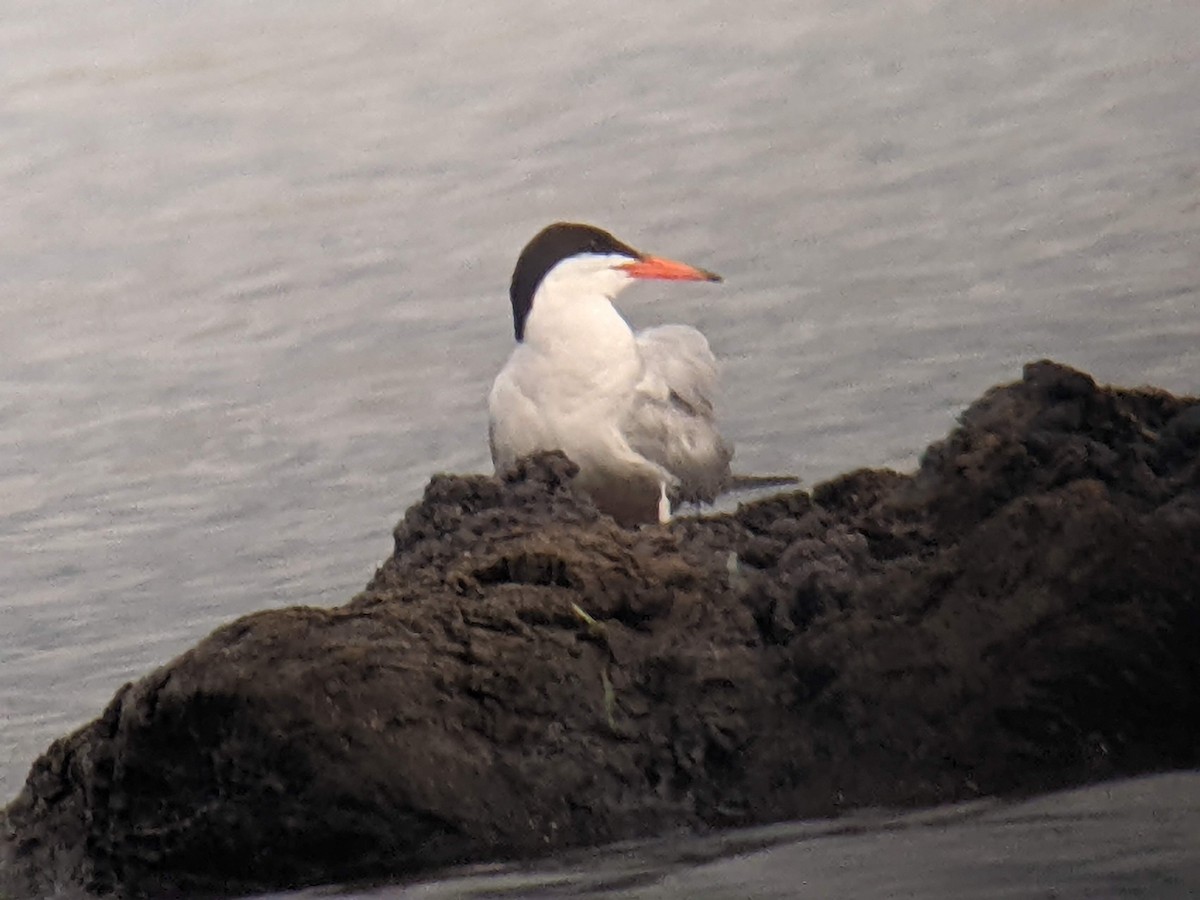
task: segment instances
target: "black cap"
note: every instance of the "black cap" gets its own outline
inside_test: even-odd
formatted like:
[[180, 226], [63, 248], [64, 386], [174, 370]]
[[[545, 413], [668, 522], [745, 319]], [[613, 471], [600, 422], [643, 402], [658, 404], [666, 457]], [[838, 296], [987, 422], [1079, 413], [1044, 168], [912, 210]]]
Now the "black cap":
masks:
[[546, 227], [527, 244], [519, 256], [513, 273], [510, 290], [516, 341], [522, 341], [526, 321], [531, 309], [534, 295], [545, 275], [562, 260], [583, 254], [626, 256], [634, 260], [642, 259], [644, 255], [603, 230], [587, 224], [559, 222]]

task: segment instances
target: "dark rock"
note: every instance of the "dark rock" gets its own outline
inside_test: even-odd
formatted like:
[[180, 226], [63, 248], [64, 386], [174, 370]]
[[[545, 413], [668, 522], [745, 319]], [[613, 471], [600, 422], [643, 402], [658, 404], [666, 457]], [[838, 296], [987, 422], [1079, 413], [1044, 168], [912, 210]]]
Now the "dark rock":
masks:
[[[38, 893], [59, 880], [131, 895], [232, 892], [398, 873], [451, 862], [539, 854], [558, 848], [654, 833], [826, 815], [856, 806], [928, 804], [986, 794], [1025, 792], [1147, 770], [1200, 765], [1200, 580], [1200, 402], [1155, 391], [1102, 389], [1083, 373], [1042, 361], [1027, 367], [1022, 382], [988, 391], [947, 438], [929, 448], [916, 475], [859, 470], [805, 492], [782, 493], [724, 516], [679, 519], [668, 527], [622, 530], [571, 488], [572, 464], [559, 454], [528, 461], [508, 478], [438, 476], [396, 529], [394, 552], [362, 594], [341, 608], [279, 610], [252, 615], [224, 627], [169, 665], [119, 692], [101, 718], [48, 748], [5, 816], [9, 892]], [[572, 604], [605, 623], [603, 632], [585, 627]]]

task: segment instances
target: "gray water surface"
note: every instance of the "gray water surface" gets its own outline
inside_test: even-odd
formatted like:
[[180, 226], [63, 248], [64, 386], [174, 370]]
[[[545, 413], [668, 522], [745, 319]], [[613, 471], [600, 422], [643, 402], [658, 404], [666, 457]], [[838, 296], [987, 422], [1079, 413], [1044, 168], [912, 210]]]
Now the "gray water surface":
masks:
[[1021, 363], [1047, 355], [1088, 369], [1102, 380], [1200, 393], [1200, 4], [916, 0], [658, 4], [621, 0], [585, 7], [564, 0], [353, 4], [45, 0], [7, 6], [0, 23], [0, 804], [17, 792], [31, 761], [52, 739], [95, 716], [119, 685], [166, 661], [229, 618], [266, 607], [344, 602], [389, 552], [391, 527], [434, 471], [488, 471], [483, 396], [512, 344], [506, 285], [518, 249], [543, 224], [563, 217], [595, 222], [641, 247], [721, 271], [724, 286], [641, 286], [621, 298], [636, 325], [682, 320], [699, 326], [726, 359], [724, 419], [744, 471], [793, 471], [811, 483], [854, 466], [908, 466], [987, 385], [1019, 377]]

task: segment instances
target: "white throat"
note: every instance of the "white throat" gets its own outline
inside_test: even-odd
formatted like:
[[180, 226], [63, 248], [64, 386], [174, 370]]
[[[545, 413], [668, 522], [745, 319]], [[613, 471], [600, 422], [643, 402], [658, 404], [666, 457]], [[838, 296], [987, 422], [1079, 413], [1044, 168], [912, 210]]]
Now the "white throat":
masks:
[[525, 326], [523, 343], [540, 353], [577, 356], [580, 360], [612, 358], [614, 354], [636, 350], [632, 330], [611, 302], [633, 280], [627, 273], [613, 266], [630, 259], [619, 255], [583, 255], [571, 257], [560, 262], [544, 276], [535, 294]]

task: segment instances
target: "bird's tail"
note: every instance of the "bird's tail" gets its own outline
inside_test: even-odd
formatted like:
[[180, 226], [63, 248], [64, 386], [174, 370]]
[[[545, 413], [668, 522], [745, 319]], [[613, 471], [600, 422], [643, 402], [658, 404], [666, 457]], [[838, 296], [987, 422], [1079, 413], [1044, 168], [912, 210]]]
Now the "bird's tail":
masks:
[[799, 484], [801, 479], [795, 476], [785, 475], [750, 475], [732, 474], [724, 488], [723, 493], [727, 493], [776, 487], [780, 487]]

